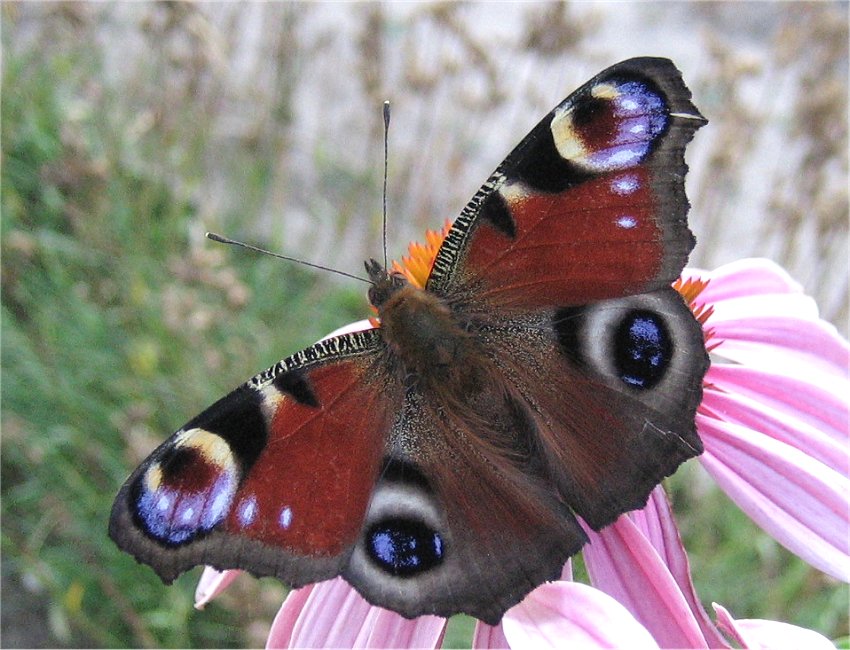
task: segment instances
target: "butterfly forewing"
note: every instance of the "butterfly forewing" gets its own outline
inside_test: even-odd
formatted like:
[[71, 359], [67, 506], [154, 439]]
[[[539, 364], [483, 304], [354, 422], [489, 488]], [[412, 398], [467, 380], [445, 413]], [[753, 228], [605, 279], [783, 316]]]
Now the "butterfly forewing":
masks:
[[168, 582], [190, 567], [203, 563], [222, 568], [242, 568], [261, 575], [275, 575], [294, 585], [335, 576], [341, 571], [359, 532], [384, 453], [385, 442], [401, 398], [380, 368], [379, 338], [373, 329], [326, 340], [281, 362], [224, 397], [168, 439], [131, 475], [116, 499], [110, 523], [110, 535], [123, 548], [151, 566]]
[[455, 221], [433, 265], [427, 288], [454, 300], [466, 297], [504, 309], [523, 309], [580, 304], [649, 291], [668, 285], [677, 278], [695, 242], [685, 222], [688, 205], [684, 191], [684, 147], [704, 120], [690, 101], [690, 94], [673, 63], [664, 59], [633, 59], [607, 69], [576, 91], [545, 117], [496, 170]]

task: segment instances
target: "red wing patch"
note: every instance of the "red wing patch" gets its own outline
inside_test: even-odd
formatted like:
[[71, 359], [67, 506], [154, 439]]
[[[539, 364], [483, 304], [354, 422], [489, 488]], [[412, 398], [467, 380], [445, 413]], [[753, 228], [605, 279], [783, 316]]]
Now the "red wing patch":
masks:
[[337, 364], [312, 369], [306, 376], [320, 407], [305, 405], [268, 387], [264, 389], [266, 403], [272, 411], [268, 442], [240, 487], [224, 527], [225, 531], [245, 535], [299, 554], [316, 555], [335, 555], [353, 543], [362, 523], [383, 455], [383, 448], [390, 424], [384, 396], [364, 381], [362, 368], [350, 363]]
[[516, 225], [514, 237], [510, 237], [486, 220], [474, 232], [464, 267], [465, 271], [479, 278], [480, 296], [489, 302], [512, 307], [531, 307], [548, 303], [562, 305], [581, 304], [613, 296], [639, 292], [659, 273], [663, 251], [663, 234], [655, 218], [656, 207], [646, 170], [636, 170], [605, 175], [558, 194], [545, 194], [527, 190], [519, 183], [505, 185], [492, 197], [502, 203]]

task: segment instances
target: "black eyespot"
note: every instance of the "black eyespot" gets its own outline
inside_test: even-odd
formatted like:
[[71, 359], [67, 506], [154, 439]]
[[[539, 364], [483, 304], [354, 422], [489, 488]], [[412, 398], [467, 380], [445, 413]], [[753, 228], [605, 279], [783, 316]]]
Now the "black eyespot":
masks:
[[[164, 482], [178, 482], [183, 479], [187, 469], [194, 463], [201, 467], [205, 467], [203, 460], [198, 453], [196, 449], [183, 447], [167, 449], [163, 454], [160, 461], [160, 466], [163, 476]], [[200, 481], [207, 480], [203, 477]]]
[[[610, 100], [586, 96], [582, 100], [577, 102], [572, 112], [572, 120], [574, 127], [579, 130], [596, 126], [603, 120], [599, 119], [606, 113], [610, 114], [611, 110], [611, 104]], [[603, 121], [607, 125], [613, 120], [607, 119]]]
[[613, 344], [615, 366], [621, 380], [628, 385], [644, 389], [652, 388], [662, 379], [670, 363], [673, 350], [671, 338], [663, 319], [653, 312], [642, 310], [635, 310], [628, 313], [616, 329]]
[[391, 519], [382, 521], [372, 526], [366, 534], [367, 552], [371, 560], [384, 571], [398, 577], [409, 577], [431, 569], [443, 562], [444, 546], [441, 535], [421, 522], [407, 519]]

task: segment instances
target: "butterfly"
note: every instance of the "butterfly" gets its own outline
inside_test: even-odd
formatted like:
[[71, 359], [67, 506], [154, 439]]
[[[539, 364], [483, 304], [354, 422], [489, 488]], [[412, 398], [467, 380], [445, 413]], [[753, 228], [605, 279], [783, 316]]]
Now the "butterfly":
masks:
[[129, 477], [115, 499], [109, 524], [110, 538], [168, 582], [195, 565], [243, 569], [259, 576], [275, 576], [293, 587], [341, 576], [371, 603], [409, 617], [466, 613], [492, 624], [542, 582], [558, 578], [565, 562], [589, 540], [581, 522], [598, 531], [626, 512], [644, 506], [651, 490], [682, 463], [703, 451], [694, 423], [708, 361], [701, 327], [672, 283], [678, 277], [696, 241], [687, 225], [684, 148], [704, 122], [673, 62], [647, 57], [622, 61], [592, 78], [545, 116], [496, 169], [448, 229], [422, 288], [372, 259], [365, 263], [379, 326], [331, 337], [276, 363], [213, 404], [162, 443]]

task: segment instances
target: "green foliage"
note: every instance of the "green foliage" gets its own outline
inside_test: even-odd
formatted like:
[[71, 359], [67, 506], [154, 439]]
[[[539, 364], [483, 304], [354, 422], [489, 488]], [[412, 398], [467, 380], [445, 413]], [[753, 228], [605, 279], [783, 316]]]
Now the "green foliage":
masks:
[[[191, 245], [203, 231], [190, 201], [178, 195], [163, 178], [134, 163], [99, 111], [118, 110], [107, 95], [81, 119], [77, 115], [85, 97], [62, 95], [81, 91], [73, 82], [58, 86], [66, 71], [93, 64], [68, 53], [45, 61], [8, 56], [4, 66], [3, 99], [2, 252], [3, 256], [2, 357], [3, 592], [47, 603], [51, 644], [113, 646], [238, 646], [250, 643], [241, 633], [247, 611], [214, 607], [200, 615], [190, 607], [197, 574], [178, 580], [176, 588], [166, 589], [148, 568], [138, 565], [109, 541], [105, 532], [112, 498], [131, 468], [167, 434], [238, 383], [337, 326], [368, 315], [360, 287], [345, 291], [328, 288], [327, 278], [272, 259], [207, 243]], [[267, 626], [274, 610], [262, 612]]]

